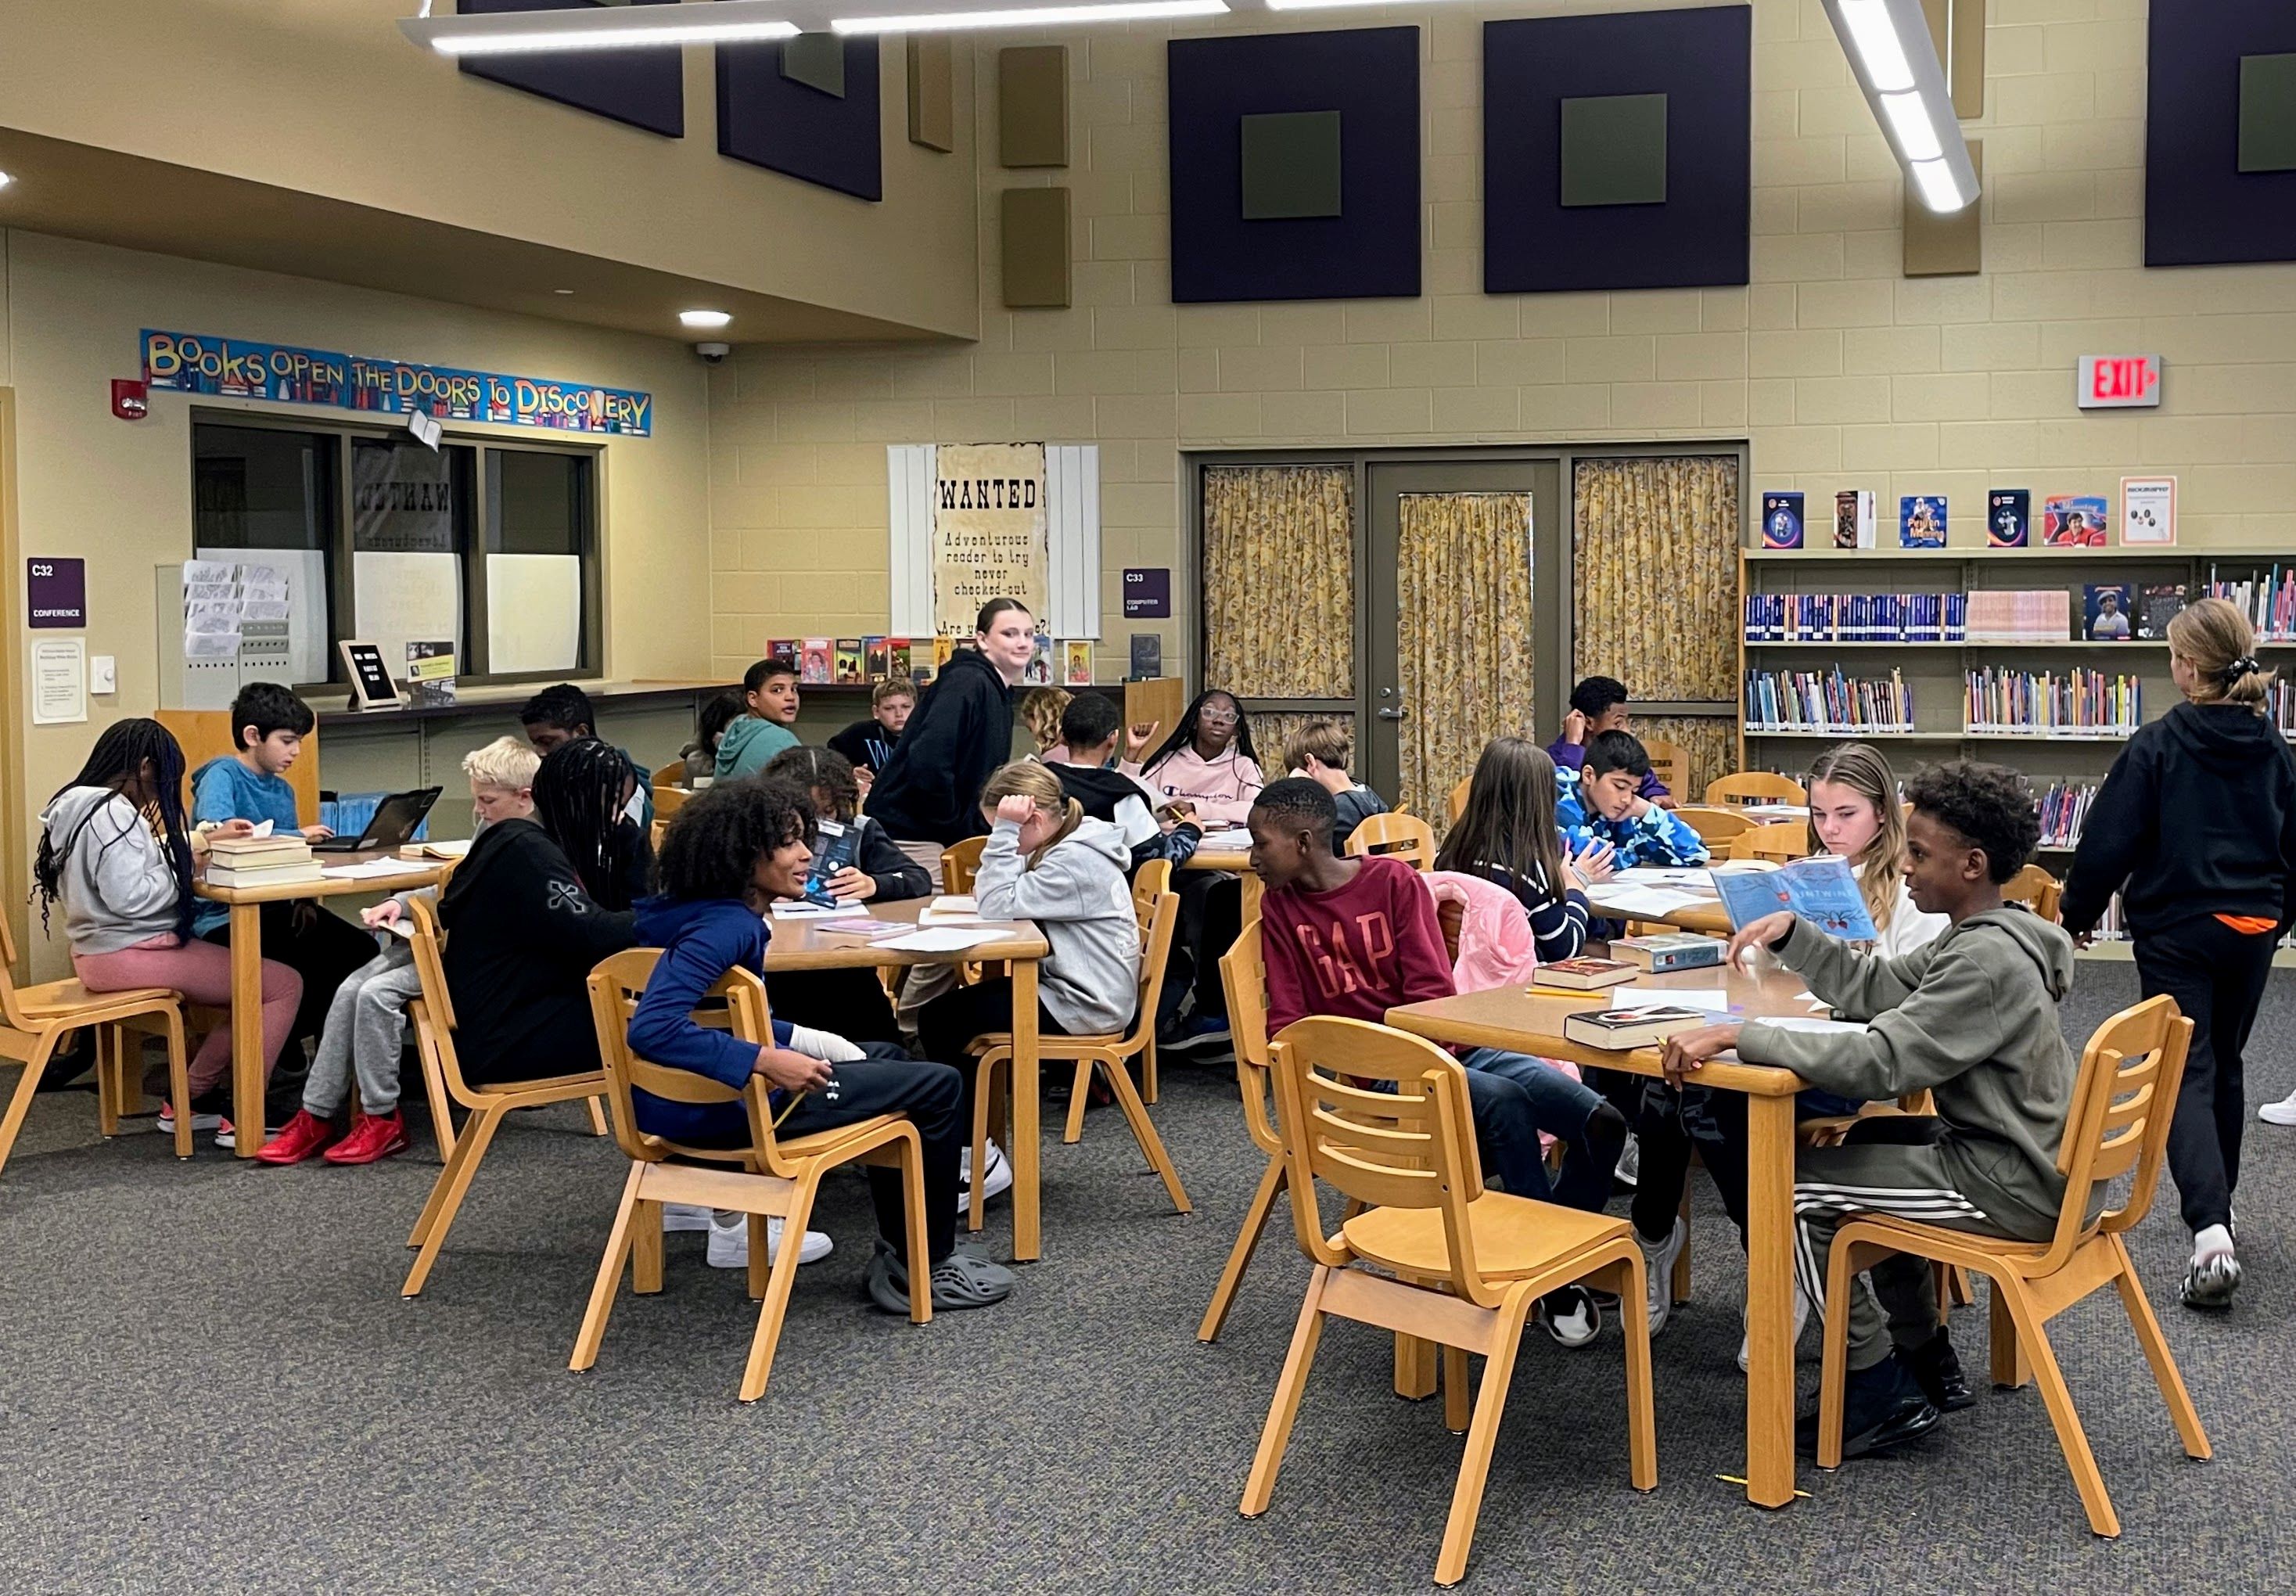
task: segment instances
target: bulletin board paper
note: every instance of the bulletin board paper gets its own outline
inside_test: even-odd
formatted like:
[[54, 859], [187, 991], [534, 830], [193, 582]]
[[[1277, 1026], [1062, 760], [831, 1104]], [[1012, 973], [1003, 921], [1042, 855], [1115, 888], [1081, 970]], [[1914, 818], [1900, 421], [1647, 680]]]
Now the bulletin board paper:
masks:
[[494, 554], [487, 555], [488, 669], [495, 673], [576, 670], [579, 663], [582, 596], [580, 559], [577, 555]]

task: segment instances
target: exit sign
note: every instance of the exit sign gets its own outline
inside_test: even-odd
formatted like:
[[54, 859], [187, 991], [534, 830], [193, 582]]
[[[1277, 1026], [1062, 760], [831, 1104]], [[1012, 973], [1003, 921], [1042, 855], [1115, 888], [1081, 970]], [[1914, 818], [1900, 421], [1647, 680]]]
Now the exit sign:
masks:
[[2079, 358], [2076, 399], [2079, 408], [2160, 407], [2163, 363], [2158, 356], [2086, 356]]

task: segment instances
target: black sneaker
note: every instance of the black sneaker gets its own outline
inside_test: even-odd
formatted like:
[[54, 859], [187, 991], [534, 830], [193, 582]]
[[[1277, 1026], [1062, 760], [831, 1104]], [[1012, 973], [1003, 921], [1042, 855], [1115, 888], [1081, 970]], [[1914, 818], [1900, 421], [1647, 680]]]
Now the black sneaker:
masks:
[[1949, 1340], [1947, 1329], [1941, 1325], [1931, 1340], [1919, 1348], [1898, 1354], [1907, 1365], [1927, 1399], [1941, 1414], [1964, 1410], [1977, 1403]]
[[[1846, 1381], [1842, 1456], [1845, 1460], [1889, 1448], [1918, 1436], [1941, 1422], [1942, 1416], [1928, 1399], [1905, 1362], [1894, 1353], [1870, 1369], [1849, 1371]], [[1797, 1450], [1814, 1456], [1817, 1448], [1817, 1414], [1811, 1413], [1796, 1420]]]

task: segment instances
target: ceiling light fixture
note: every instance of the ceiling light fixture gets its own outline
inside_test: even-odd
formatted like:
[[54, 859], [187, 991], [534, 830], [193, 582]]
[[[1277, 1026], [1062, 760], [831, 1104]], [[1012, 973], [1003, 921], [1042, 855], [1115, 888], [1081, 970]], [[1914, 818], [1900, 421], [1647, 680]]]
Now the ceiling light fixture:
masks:
[[1910, 92], [1916, 86], [1914, 72], [1885, 0], [1841, 0], [1837, 15], [1846, 29], [1851, 48], [1867, 70], [1862, 75], [1878, 93]]
[[1823, 0], [1854, 73], [1914, 192], [1930, 210], [1948, 214], [1964, 210], [1979, 198], [1980, 187], [1968, 146], [1951, 102], [1946, 75], [1921, 0]]
[[729, 312], [711, 309], [689, 309], [679, 312], [678, 319], [685, 327], [693, 330], [715, 330], [726, 327], [733, 318]]
[[1293, 11], [1320, 9], [1330, 9], [1402, 3], [1402, 0], [1265, 0], [1266, 8], [1270, 11]]
[[1943, 159], [1914, 162], [1910, 169], [1912, 178], [1925, 207], [1939, 214], [1949, 214], [1962, 210], [1976, 197], [1974, 188], [1963, 189], [1949, 162]]
[[398, 23], [403, 34], [416, 44], [450, 56], [473, 56], [769, 40], [794, 37], [800, 29], [786, 19], [789, 8], [782, 0], [716, 0], [706, 7], [679, 4], [562, 10], [432, 17], [427, 12]]
[[0, 171], [0, 189], [6, 189], [14, 180], [12, 175], [4, 171]]
[[1884, 120], [1903, 159], [1913, 164], [1941, 159], [1942, 144], [1921, 95], [1910, 92], [1902, 94], [1886, 94], [1879, 96]]
[[1102, 3], [835, 19], [829, 25], [839, 35], [925, 32], [965, 29], [1018, 28], [1201, 16], [1227, 12], [1226, 0], [1105, 0]]

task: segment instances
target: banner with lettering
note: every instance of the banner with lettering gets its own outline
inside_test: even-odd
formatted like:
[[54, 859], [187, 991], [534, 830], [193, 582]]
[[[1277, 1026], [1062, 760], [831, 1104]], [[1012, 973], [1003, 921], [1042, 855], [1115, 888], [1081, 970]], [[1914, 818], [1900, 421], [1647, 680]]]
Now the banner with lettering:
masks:
[[1044, 444], [939, 445], [936, 449], [931, 529], [934, 628], [937, 635], [971, 638], [980, 606], [997, 596], [1018, 598], [1041, 623], [1049, 613], [1049, 560]]
[[644, 392], [147, 328], [141, 333], [144, 379], [150, 389], [320, 406], [385, 415], [422, 412], [439, 419], [500, 424], [569, 432], [636, 436], [651, 435], [652, 396]]

